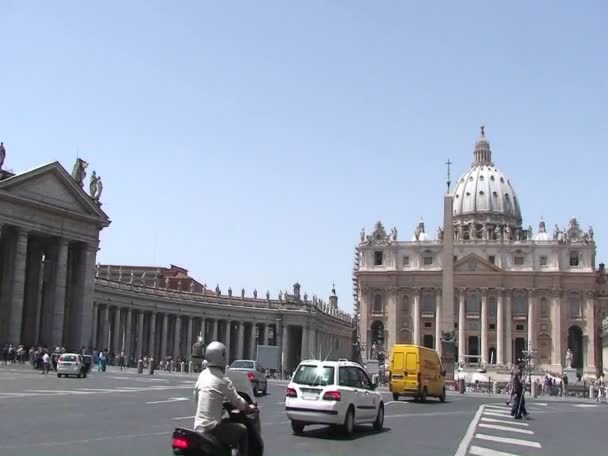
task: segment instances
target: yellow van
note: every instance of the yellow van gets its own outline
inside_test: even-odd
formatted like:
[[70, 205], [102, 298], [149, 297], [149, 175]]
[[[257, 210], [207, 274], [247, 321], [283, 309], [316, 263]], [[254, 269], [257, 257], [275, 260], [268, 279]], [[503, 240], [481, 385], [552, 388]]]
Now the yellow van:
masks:
[[398, 344], [393, 347], [390, 360], [389, 375], [389, 387], [395, 401], [401, 396], [413, 397], [425, 401], [428, 396], [437, 397], [443, 403], [446, 397], [445, 382], [445, 373], [437, 352], [428, 348], [416, 345], [406, 345]]

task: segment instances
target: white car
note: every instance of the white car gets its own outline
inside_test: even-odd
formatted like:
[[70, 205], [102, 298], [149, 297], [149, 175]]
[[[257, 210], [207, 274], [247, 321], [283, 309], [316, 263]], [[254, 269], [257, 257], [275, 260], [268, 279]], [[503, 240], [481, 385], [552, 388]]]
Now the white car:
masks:
[[364, 370], [359, 364], [347, 361], [330, 361], [308, 360], [300, 363], [287, 388], [285, 405], [287, 415], [291, 422], [292, 430], [297, 434], [301, 433], [306, 425], [315, 424], [322, 424], [342, 426], [347, 435], [353, 435], [355, 424], [372, 423], [375, 430], [382, 430], [384, 419], [384, 406], [381, 394], [375, 390], [377, 385], [372, 383]]
[[57, 377], [68, 376], [72, 375], [80, 378], [86, 376], [85, 368], [83, 360], [82, 355], [73, 353], [63, 353], [59, 358], [57, 362]]

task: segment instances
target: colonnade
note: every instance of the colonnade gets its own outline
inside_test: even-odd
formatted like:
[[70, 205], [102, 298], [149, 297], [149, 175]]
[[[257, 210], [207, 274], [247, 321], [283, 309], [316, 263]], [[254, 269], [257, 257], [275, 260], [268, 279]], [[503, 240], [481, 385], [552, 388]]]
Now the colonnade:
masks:
[[43, 233], [18, 226], [0, 225], [0, 343], [53, 346], [64, 345], [74, 350], [91, 344], [90, 334], [94, 288], [97, 243], [89, 243], [63, 237], [53, 237]]
[[169, 357], [186, 360], [190, 358], [192, 346], [200, 336], [206, 344], [216, 340], [223, 342], [228, 348], [230, 361], [238, 359], [257, 359], [257, 345], [268, 345], [280, 347], [278, 364], [288, 371], [294, 370], [300, 360], [319, 357], [334, 359], [350, 351], [350, 342], [348, 338], [326, 333], [310, 323], [292, 322], [285, 318], [277, 318], [273, 320], [255, 321], [217, 316], [210, 317], [198, 315], [184, 314], [168, 311], [154, 311], [101, 303], [96, 303], [93, 312], [93, 347], [99, 350], [107, 349], [116, 354], [123, 352], [131, 364], [141, 356], [150, 356], [158, 360], [163, 360]]

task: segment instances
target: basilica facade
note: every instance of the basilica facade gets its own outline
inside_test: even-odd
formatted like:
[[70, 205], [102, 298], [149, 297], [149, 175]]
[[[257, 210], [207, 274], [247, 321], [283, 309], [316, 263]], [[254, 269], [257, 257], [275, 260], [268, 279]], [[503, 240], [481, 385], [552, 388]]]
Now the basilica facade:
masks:
[[363, 355], [369, 356], [380, 347], [390, 348], [394, 343], [414, 343], [441, 350], [441, 340], [455, 340], [457, 359], [462, 365], [507, 366], [520, 361], [528, 350], [533, 353], [536, 367], [560, 374], [565, 363], [565, 353], [569, 347], [574, 354], [572, 364], [589, 376], [597, 375], [603, 367], [601, 333], [608, 295], [603, 264], [596, 267], [596, 247], [592, 228], [583, 229], [574, 217], [565, 226], [549, 228], [542, 219], [533, 226], [523, 224], [519, 199], [509, 179], [494, 163], [489, 142], [482, 127], [481, 136], [475, 145], [472, 164], [444, 197], [443, 224], [432, 237], [421, 221], [410, 240], [399, 240], [396, 227], [388, 233], [380, 221], [369, 235], [362, 231], [360, 241], [357, 245], [354, 275], [355, 303]]

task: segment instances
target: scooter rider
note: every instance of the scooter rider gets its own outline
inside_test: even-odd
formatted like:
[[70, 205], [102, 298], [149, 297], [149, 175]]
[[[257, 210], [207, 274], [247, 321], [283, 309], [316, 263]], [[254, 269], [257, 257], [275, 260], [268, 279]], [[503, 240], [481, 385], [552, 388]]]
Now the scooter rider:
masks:
[[248, 404], [236, 391], [230, 379], [225, 376], [227, 364], [227, 350], [224, 344], [216, 341], [209, 344], [206, 350], [207, 369], [203, 369], [199, 376], [194, 389], [194, 396], [197, 406], [193, 429], [198, 432], [211, 434], [224, 444], [232, 448], [238, 448], [239, 456], [248, 456], [248, 432], [246, 426], [240, 423], [222, 422], [223, 406], [224, 400], [228, 401], [236, 408], [243, 412], [255, 410], [255, 406]]

